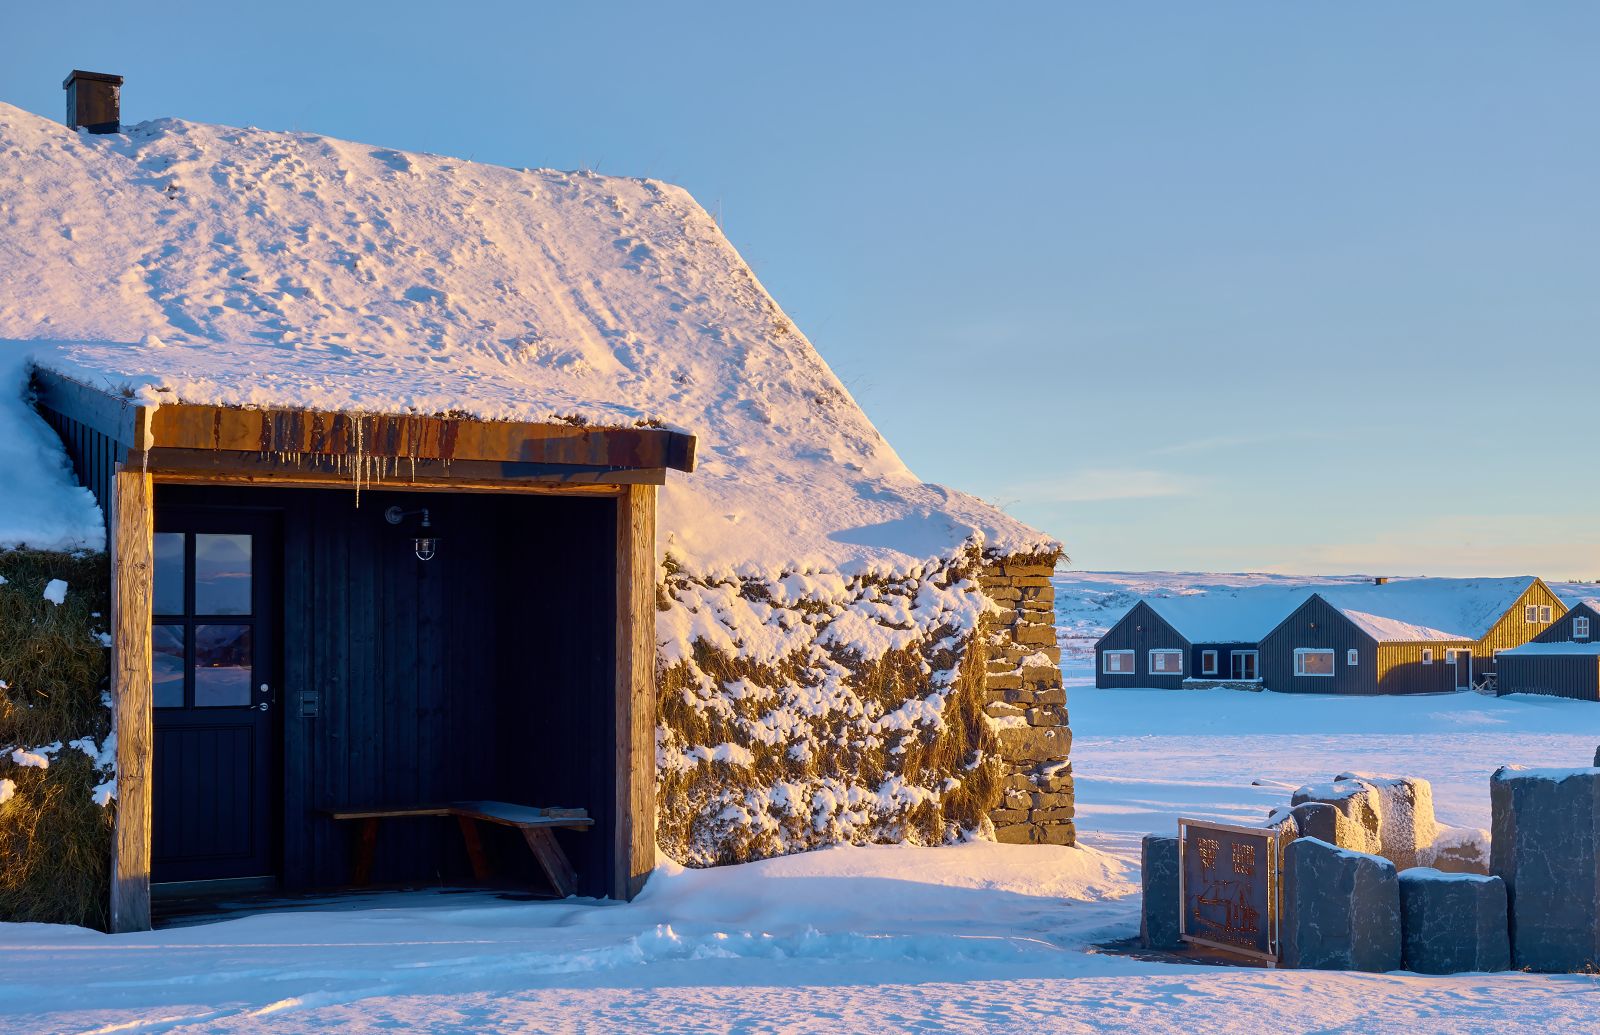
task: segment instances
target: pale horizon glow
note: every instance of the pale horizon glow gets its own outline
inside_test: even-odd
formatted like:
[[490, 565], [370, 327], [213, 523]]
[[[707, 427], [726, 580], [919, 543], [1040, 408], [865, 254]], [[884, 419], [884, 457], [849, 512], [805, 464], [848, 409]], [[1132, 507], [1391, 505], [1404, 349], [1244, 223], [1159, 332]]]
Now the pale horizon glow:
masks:
[[821, 3], [801, 10], [707, 3], [682, 12], [631, 1], [605, 5], [283, 3], [243, 8], [174, 1], [157, 18], [127, 5], [88, 0], [69, 23], [39, 4], [8, 12], [0, 53], [0, 101], [60, 119], [63, 75], [73, 67], [123, 73], [126, 122], [162, 117], [310, 132], [512, 166], [580, 168], [680, 182], [698, 197], [916, 473], [993, 501], [1063, 541], [1076, 566], [1096, 570], [1280, 571], [1600, 578], [1600, 486], [1588, 424], [1600, 374], [1600, 138], [1588, 130], [1600, 83], [1600, 8], [1573, 1], [1519, 7], [1473, 2], [1331, 9], [1242, 2], [1126, 8], [1034, 3], [983, 11], [944, 3], [902, 8]]

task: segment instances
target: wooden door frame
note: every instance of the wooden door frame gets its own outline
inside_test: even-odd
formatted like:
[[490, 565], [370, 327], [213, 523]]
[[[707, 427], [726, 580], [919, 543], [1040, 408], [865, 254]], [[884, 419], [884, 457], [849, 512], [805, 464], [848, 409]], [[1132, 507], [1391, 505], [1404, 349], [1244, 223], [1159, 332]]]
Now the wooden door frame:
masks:
[[[112, 678], [113, 728], [117, 737], [117, 794], [112, 840], [109, 915], [112, 934], [151, 929], [150, 891], [153, 730], [152, 631], [154, 482], [212, 482], [221, 480], [153, 475], [144, 465], [118, 463], [111, 478], [109, 555], [112, 583]], [[610, 898], [627, 901], [639, 893], [656, 862], [655, 783], [656, 690], [655, 686], [656, 484], [623, 484], [607, 486], [585, 485], [576, 491], [586, 496], [605, 495], [617, 499], [615, 571], [616, 595], [614, 701], [616, 792]], [[470, 491], [529, 492], [561, 495], [573, 491], [557, 485], [478, 484], [458, 487]], [[450, 485], [389, 483], [384, 490], [450, 491]], [[257, 478], [255, 485], [294, 484], [296, 479]], [[287, 687], [280, 686], [280, 700], [287, 700]]]

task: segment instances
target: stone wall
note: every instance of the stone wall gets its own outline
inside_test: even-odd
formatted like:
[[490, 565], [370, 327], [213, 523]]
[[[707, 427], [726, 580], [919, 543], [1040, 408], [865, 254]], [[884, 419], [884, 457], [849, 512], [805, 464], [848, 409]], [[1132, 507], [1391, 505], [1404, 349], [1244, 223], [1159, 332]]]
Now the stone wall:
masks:
[[990, 648], [985, 683], [986, 711], [996, 729], [1006, 770], [1002, 803], [991, 815], [997, 839], [1007, 843], [1075, 844], [1073, 776], [1069, 759], [1071, 740], [1056, 634], [1052, 577], [1058, 553], [1026, 557], [987, 558], [981, 577], [983, 592], [1000, 610], [986, 616], [982, 627]]

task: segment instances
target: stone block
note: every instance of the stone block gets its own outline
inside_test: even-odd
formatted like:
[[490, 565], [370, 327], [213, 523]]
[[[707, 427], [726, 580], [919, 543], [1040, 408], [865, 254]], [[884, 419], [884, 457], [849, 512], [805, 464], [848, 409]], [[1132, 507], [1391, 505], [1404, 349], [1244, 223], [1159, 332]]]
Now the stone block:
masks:
[[1024, 805], [1017, 808], [1001, 808], [993, 810], [989, 813], [990, 821], [997, 825], [1024, 824], [1029, 821], [1028, 807]]
[[1421, 864], [1420, 853], [1432, 844], [1440, 830], [1434, 812], [1431, 784], [1427, 780], [1414, 777], [1393, 777], [1359, 773], [1344, 773], [1335, 778], [1335, 783], [1358, 782], [1373, 788], [1377, 795], [1375, 804], [1379, 819], [1379, 846], [1376, 851], [1395, 863], [1397, 869], [1404, 870]]
[[1015, 638], [1020, 643], [1035, 645], [1052, 644], [1056, 642], [1056, 632], [1054, 627], [1049, 625], [1030, 625], [1020, 627], [1015, 630]]
[[1600, 967], [1600, 769], [1515, 769], [1503, 766], [1490, 779], [1492, 818], [1491, 873], [1505, 881], [1510, 911], [1511, 954], [1513, 967], [1543, 972], [1571, 972]]
[[[1290, 811], [1295, 821], [1299, 836], [1313, 837], [1340, 847], [1353, 847], [1360, 851], [1360, 847], [1339, 842], [1340, 821], [1344, 819], [1343, 814], [1334, 806], [1319, 802], [1306, 802], [1292, 807]], [[1364, 832], [1361, 839], [1365, 843]]]
[[1380, 830], [1379, 797], [1375, 788], [1360, 781], [1344, 781], [1325, 784], [1306, 785], [1296, 790], [1291, 797], [1291, 804], [1296, 806], [1311, 802], [1332, 805], [1341, 815], [1336, 821], [1338, 835], [1328, 843], [1362, 852], [1377, 853], [1381, 847]]
[[1075, 805], [1066, 805], [1049, 808], [1037, 808], [1031, 811], [1030, 819], [1035, 822], [1043, 822], [1048, 823], [1066, 821], [1075, 819]]
[[1060, 685], [1035, 691], [1035, 701], [1040, 704], [1066, 705], [1066, 696], [1064, 688]]
[[1070, 847], [1076, 845], [1075, 824], [1069, 821], [1050, 823], [1038, 827], [1039, 843]]
[[1380, 972], [1397, 969], [1401, 964], [1401, 931], [1398, 875], [1392, 862], [1381, 857], [1340, 848], [1315, 838], [1301, 837], [1289, 845], [1284, 854], [1281, 944], [1284, 967]]
[[1008, 760], [1051, 760], [1066, 759], [1070, 753], [1071, 731], [1066, 727], [1021, 727], [1002, 727], [997, 733], [1001, 756]]
[[1020, 675], [1014, 674], [985, 674], [984, 683], [986, 691], [1005, 690], [1014, 690], [1022, 688], [1022, 681]]
[[1141, 878], [1142, 894], [1140, 940], [1144, 947], [1152, 949], [1176, 949], [1183, 945], [1179, 936], [1179, 925], [1181, 904], [1179, 898], [1179, 842], [1176, 836], [1146, 834], [1141, 843]]
[[1445, 872], [1420, 866], [1399, 873], [1402, 932], [1402, 967], [1418, 973], [1443, 974], [1473, 971], [1484, 972], [1507, 970], [1510, 965], [1507, 900], [1505, 883], [1499, 877]]
[[1031, 825], [1025, 823], [1015, 824], [997, 824], [995, 828], [995, 838], [999, 843], [1020, 844], [1033, 844], [1032, 829]]
[[1450, 873], [1463, 873], [1488, 875], [1490, 863], [1489, 831], [1479, 828], [1442, 827], [1432, 845], [1419, 852], [1419, 865]]
[[1001, 701], [997, 702], [991, 702], [985, 705], [985, 712], [990, 716], [996, 718], [1018, 717], [1025, 715], [1025, 710], [1017, 705]]
[[1063, 726], [1067, 723], [1065, 714], [1059, 707], [1051, 706], [1041, 706], [1026, 710], [1026, 720], [1029, 725], [1038, 727], [1047, 726]]

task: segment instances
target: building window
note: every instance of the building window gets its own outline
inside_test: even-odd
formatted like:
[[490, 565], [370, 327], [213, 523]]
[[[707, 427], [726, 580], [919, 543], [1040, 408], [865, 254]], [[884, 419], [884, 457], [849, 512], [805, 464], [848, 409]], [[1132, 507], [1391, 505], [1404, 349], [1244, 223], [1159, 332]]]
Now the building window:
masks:
[[1359, 650], [1352, 648], [1347, 651], [1347, 665], [1353, 667], [1359, 664]]
[[1552, 621], [1552, 607], [1549, 605], [1540, 605], [1539, 610], [1539, 623], [1548, 623]]
[[1108, 650], [1103, 653], [1103, 671], [1107, 674], [1135, 674], [1135, 652], [1131, 650]]
[[1589, 618], [1586, 616], [1575, 616], [1573, 623], [1573, 634], [1576, 639], [1587, 639], [1589, 636]]
[[1156, 649], [1150, 651], [1150, 671], [1152, 675], [1163, 674], [1181, 674], [1183, 670], [1183, 651], [1168, 649]]
[[1236, 651], [1231, 652], [1230, 659], [1230, 668], [1231, 678], [1235, 680], [1255, 680], [1259, 678], [1257, 651]]
[[1218, 650], [1204, 650], [1202, 653], [1202, 674], [1209, 675], [1216, 675], [1218, 672]]
[[1421, 651], [1421, 663], [1424, 665], [1431, 665], [1434, 661], [1434, 653], [1432, 648], [1423, 648]]
[[1297, 648], [1295, 652], [1295, 676], [1331, 677], [1335, 675], [1335, 652], [1326, 649]]
[[1534, 605], [1527, 605], [1525, 608], [1525, 622], [1531, 624], [1536, 623], [1538, 619], [1538, 607]]

